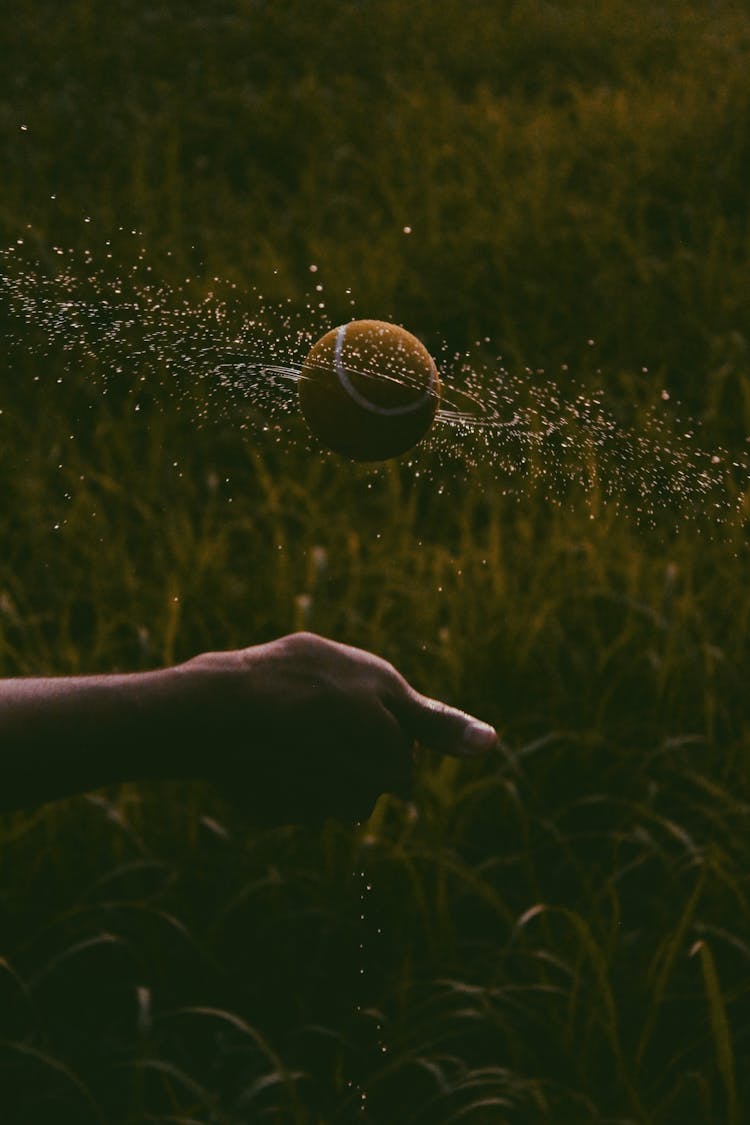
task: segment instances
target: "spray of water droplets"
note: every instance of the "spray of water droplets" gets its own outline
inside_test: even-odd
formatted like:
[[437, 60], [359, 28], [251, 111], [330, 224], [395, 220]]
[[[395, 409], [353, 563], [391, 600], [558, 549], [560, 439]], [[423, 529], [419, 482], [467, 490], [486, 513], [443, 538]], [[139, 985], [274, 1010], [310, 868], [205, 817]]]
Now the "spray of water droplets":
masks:
[[57, 370], [61, 359], [68, 371], [83, 371], [103, 396], [135, 374], [146, 389], [163, 389], [176, 400], [189, 396], [201, 421], [216, 417], [227, 411], [232, 400], [270, 420], [296, 412], [295, 385], [297, 374], [292, 358], [304, 353], [317, 336], [316, 313], [310, 306], [296, 312], [276, 304], [271, 319], [262, 295], [254, 291], [237, 297], [237, 285], [214, 277], [212, 286], [198, 285], [188, 276], [182, 284], [169, 287], [150, 282], [149, 268], [141, 263], [124, 276], [112, 276], [112, 270], [94, 268], [91, 258], [84, 259], [85, 273], [77, 260], [64, 261], [54, 273], [22, 263], [7, 252], [0, 254], [0, 296], [7, 315], [7, 344], [43, 360], [54, 357]]
[[[540, 485], [550, 502], [560, 504], [573, 496], [586, 497], [593, 520], [607, 503], [643, 524], [653, 526], [665, 518], [680, 523], [691, 521], [714, 526], [745, 524], [750, 468], [745, 452], [732, 454], [727, 448], [702, 448], [696, 436], [700, 427], [669, 412], [667, 391], [634, 420], [625, 421], [615, 405], [607, 403], [605, 390], [563, 392], [559, 384], [542, 371], [509, 372], [499, 364], [490, 380], [485, 369], [459, 361], [456, 387], [465, 387], [473, 402], [469, 408], [444, 408], [440, 414], [449, 422], [451, 434], [464, 433], [464, 457], [475, 465], [490, 464], [506, 491], [520, 492], [526, 485]], [[451, 442], [438, 432], [435, 439], [449, 457]]]
[[[83, 371], [103, 396], [123, 381], [135, 378], [144, 389], [167, 389], [167, 401], [188, 398], [199, 425], [220, 417], [236, 419], [241, 429], [273, 431], [279, 442], [299, 439], [297, 390], [304, 360], [312, 344], [331, 327], [320, 281], [304, 304], [266, 302], [261, 294], [215, 278], [209, 286], [186, 277], [182, 284], [167, 286], [153, 282], [144, 252], [124, 276], [113, 275], [112, 266], [98, 269], [92, 257], [57, 248], [55, 271], [24, 260], [14, 246], [0, 253], [0, 313], [6, 321], [6, 339], [11, 353], [23, 351], [43, 361], [56, 353], [55, 369]], [[437, 352], [443, 395], [434, 427], [407, 464], [417, 476], [431, 477], [440, 491], [469, 471], [476, 486], [522, 495], [534, 489], [554, 504], [587, 502], [592, 519], [608, 504], [646, 526], [667, 518], [677, 525], [693, 520], [716, 527], [744, 525], [748, 515], [750, 468], [744, 452], [701, 448], [694, 423], [679, 421], [664, 390], [654, 405], [634, 419], [623, 420], [602, 391], [576, 390], [566, 372], [565, 389], [541, 370], [508, 371], [486, 345], [473, 357]], [[310, 453], [323, 455], [313, 442]]]

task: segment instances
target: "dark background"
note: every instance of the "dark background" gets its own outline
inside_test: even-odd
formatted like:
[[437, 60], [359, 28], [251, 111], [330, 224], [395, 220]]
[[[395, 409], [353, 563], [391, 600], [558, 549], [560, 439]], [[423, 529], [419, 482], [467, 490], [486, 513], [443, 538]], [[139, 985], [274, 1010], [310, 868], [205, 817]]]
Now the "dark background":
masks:
[[[520, 1122], [739, 1125], [750, 1101], [748, 822], [746, 439], [750, 431], [748, 348], [748, 180], [750, 172], [750, 19], [735, 3], [324, 1], [178, 3], [10, 2], [0, 30], [0, 332], [0, 669], [4, 675], [130, 670], [166, 664], [203, 650], [251, 644], [303, 626], [384, 654], [423, 691], [473, 710], [499, 726], [504, 752], [479, 765], [427, 759], [411, 807], [386, 796], [365, 828], [258, 830], [206, 785], [125, 786], [5, 818], [0, 827], [0, 1078], [5, 1121], [279, 1123], [330, 1125], [364, 1120], [403, 1125]], [[226, 349], [251, 315], [270, 356], [300, 362], [305, 341], [353, 314], [393, 319], [420, 334], [439, 355], [476, 356], [476, 385], [490, 401], [500, 375], [554, 416], [559, 404], [597, 389], [620, 430], [606, 449], [540, 447], [534, 466], [467, 435], [377, 469], [355, 469], [319, 451], [294, 413], [266, 430], [262, 411], [211, 386], [205, 351]], [[695, 477], [716, 449], [715, 491], [703, 497]]]

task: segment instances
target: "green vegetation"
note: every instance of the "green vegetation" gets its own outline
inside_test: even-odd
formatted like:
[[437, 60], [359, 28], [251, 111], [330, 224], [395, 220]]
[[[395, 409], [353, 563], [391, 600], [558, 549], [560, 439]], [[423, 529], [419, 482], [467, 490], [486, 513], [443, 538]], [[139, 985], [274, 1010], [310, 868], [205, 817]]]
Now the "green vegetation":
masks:
[[[137, 353], [102, 386], [96, 359], [25, 327], [0, 291], [4, 347], [0, 400], [0, 674], [147, 668], [210, 648], [251, 644], [302, 626], [382, 653], [420, 687], [498, 723], [504, 748], [489, 764], [428, 760], [417, 781], [417, 813], [386, 797], [364, 829], [256, 831], [214, 792], [199, 785], [128, 786], [3, 819], [0, 870], [0, 1091], [9, 1122], [162, 1122], [418, 1125], [566, 1125], [740, 1125], [750, 1106], [750, 972], [747, 545], [741, 525], [666, 519], [653, 528], [575, 484], [553, 503], [542, 479], [513, 478], [504, 492], [480, 459], [453, 471], [422, 453], [418, 478], [406, 463], [353, 471], [309, 453], [290, 419], [283, 439], [213, 405], [199, 427], [191, 392], [141, 381]], [[3, 30], [10, 93], [0, 106], [0, 239], [41, 275], [82, 268], [86, 249], [115, 276], [143, 280], [143, 245], [155, 280], [197, 304], [220, 277], [303, 311], [314, 279], [321, 279], [332, 324], [351, 313], [390, 317], [455, 351], [489, 335], [511, 372], [529, 368], [603, 389], [612, 412], [638, 425], [666, 387], [710, 442], [741, 450], [750, 431], [748, 170], [750, 166], [749, 16], [735, 3], [601, 3], [241, 0], [185, 5], [13, 0]]]

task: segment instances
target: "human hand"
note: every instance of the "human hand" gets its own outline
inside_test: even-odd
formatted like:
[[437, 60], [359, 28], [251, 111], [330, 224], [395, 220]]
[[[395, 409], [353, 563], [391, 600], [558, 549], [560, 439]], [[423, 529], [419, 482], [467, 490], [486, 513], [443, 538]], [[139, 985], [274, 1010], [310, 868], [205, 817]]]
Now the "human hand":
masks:
[[295, 633], [264, 645], [240, 650], [201, 654], [177, 668], [191, 692], [190, 753], [202, 773], [199, 759], [209, 753], [208, 772], [230, 796], [263, 823], [320, 823], [330, 815], [352, 822], [367, 819], [381, 792], [409, 795], [415, 747], [419, 744], [444, 754], [466, 756], [484, 753], [497, 745], [495, 729], [458, 710], [419, 694], [390, 663], [370, 653], [308, 633]]

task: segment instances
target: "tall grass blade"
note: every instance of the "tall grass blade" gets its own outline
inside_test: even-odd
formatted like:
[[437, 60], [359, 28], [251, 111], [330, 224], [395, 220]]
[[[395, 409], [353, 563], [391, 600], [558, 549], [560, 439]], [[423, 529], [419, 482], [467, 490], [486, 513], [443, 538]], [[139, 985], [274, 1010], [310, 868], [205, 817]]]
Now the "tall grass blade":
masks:
[[709, 1012], [709, 1017], [716, 1055], [717, 1064], [724, 1086], [727, 1110], [727, 1125], [741, 1125], [741, 1111], [736, 1081], [734, 1054], [730, 1027], [714, 958], [709, 945], [702, 939], [695, 943], [690, 952], [690, 956], [699, 955]]
[[81, 1101], [88, 1111], [92, 1118], [103, 1125], [107, 1125], [105, 1117], [97, 1102], [84, 1082], [70, 1066], [47, 1052], [28, 1044], [11, 1041], [0, 1041], [0, 1047], [35, 1061], [57, 1074], [61, 1075], [72, 1088], [80, 1095]]
[[634, 1066], [636, 1073], [642, 1064], [659, 1016], [670, 976], [684, 942], [703, 892], [706, 876], [705, 869], [702, 869], [700, 875], [680, 917], [676, 928], [661, 945], [652, 961], [649, 971], [649, 975], [652, 981], [652, 998], [642, 1031], [636, 1048]]

